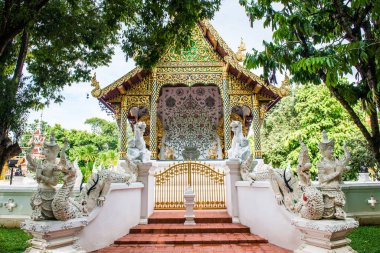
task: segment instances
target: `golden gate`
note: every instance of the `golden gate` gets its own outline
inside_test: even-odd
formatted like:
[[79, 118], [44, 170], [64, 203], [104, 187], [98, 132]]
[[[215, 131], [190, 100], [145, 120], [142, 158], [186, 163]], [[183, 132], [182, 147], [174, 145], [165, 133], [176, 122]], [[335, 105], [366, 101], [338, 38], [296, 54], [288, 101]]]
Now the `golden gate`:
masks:
[[195, 196], [195, 209], [222, 209], [226, 208], [225, 203], [224, 171], [216, 169], [205, 163], [190, 161], [185, 161], [183, 162], [175, 163], [162, 171], [155, 174], [155, 210], [170, 209], [184, 209], [184, 192], [188, 186], [192, 186]]

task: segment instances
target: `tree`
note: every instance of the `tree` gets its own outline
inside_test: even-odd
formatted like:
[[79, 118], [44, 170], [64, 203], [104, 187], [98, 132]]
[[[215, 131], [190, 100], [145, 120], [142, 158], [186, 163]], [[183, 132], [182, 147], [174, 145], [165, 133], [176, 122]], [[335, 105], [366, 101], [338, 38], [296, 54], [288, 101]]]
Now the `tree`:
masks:
[[[356, 179], [360, 166], [366, 166], [370, 167], [374, 165], [376, 161], [366, 145], [366, 141], [345, 110], [336, 100], [329, 95], [328, 88], [324, 86], [306, 85], [294, 88], [291, 96], [285, 98], [269, 112], [263, 128], [263, 148], [264, 158], [268, 164], [270, 162], [276, 167], [286, 167], [289, 161], [294, 169], [297, 165], [301, 138], [307, 146], [313, 167], [311, 170], [313, 176], [317, 175], [316, 163], [321, 159], [318, 143], [321, 141], [321, 134], [322, 130], [326, 130], [330, 139], [335, 139], [335, 152], [337, 156], [343, 155], [343, 145], [346, 141], [352, 155], [351, 170], [343, 175], [346, 180]], [[356, 107], [357, 114], [363, 118], [365, 113]]]
[[[33, 108], [38, 109], [51, 102], [59, 102], [63, 99], [59, 93], [65, 85], [69, 85], [81, 81], [88, 81], [90, 77], [90, 71], [100, 65], [105, 65], [110, 62], [113, 53], [113, 49], [121, 40], [123, 49], [127, 57], [133, 56], [138, 65], [149, 68], [157, 61], [160, 54], [173, 44], [178, 48], [185, 45], [189, 40], [191, 29], [196, 22], [204, 18], [211, 18], [220, 5], [220, 0], [105, 0], [94, 1], [87, 0], [0, 0], [0, 146], [0, 169], [10, 156], [18, 154], [21, 150], [17, 142], [22, 133], [28, 111]], [[22, 75], [25, 65], [29, 75]]]
[[[364, 137], [379, 166], [380, 164], [380, 134], [379, 130], [380, 88], [380, 1], [356, 0], [349, 1], [335, 0], [287, 1], [283, 0], [277, 1], [266, 0], [262, 1], [240, 0], [240, 4], [244, 6], [252, 21], [263, 19], [265, 27], [270, 27], [273, 32], [273, 42], [264, 42], [265, 50], [261, 52], [255, 50], [245, 59], [245, 65], [249, 68], [263, 67], [265, 79], [274, 82], [276, 72], [290, 72], [293, 82], [318, 84], [325, 83], [331, 94], [340, 102]], [[354, 107], [360, 101], [370, 120], [370, 125], [367, 129], [365, 122], [355, 110]], [[339, 82], [340, 78], [345, 77], [351, 74], [355, 75], [356, 82]]]

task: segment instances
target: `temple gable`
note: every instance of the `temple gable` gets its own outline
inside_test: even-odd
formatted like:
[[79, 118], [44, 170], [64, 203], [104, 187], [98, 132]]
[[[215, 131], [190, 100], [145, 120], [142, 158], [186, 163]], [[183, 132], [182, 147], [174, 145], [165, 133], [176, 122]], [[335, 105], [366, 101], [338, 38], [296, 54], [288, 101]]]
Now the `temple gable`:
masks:
[[174, 47], [170, 47], [168, 51], [164, 54], [157, 65], [160, 66], [173, 65], [169, 63], [176, 63], [176, 66], [181, 65], [198, 65], [201, 63], [222, 63], [223, 59], [215, 52], [212, 46], [203, 36], [198, 25], [192, 30], [192, 37], [190, 43], [190, 49], [182, 49], [180, 53], [176, 52]]

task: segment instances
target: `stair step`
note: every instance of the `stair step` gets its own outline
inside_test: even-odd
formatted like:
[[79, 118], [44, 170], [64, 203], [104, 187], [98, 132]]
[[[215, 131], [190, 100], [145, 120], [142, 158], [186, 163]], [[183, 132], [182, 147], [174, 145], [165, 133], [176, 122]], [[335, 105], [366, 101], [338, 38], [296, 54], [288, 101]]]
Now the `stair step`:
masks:
[[121, 252], [126, 253], [147, 253], [154, 252], [175, 253], [179, 253], [183, 252], [190, 253], [201, 253], [216, 252], [221, 253], [225, 252], [232, 253], [251, 253], [255, 252], [266, 253], [291, 253], [291, 251], [279, 247], [271, 244], [266, 243], [262, 243], [252, 244], [243, 243], [241, 244], [196, 244], [192, 245], [187, 244], [177, 245], [157, 244], [139, 245], [110, 245], [112, 246], [93, 252], [96, 253], [110, 253], [112, 252], [117, 253]]
[[146, 233], [155, 234], [160, 234], [158, 233], [167, 234], [192, 233], [250, 233], [250, 228], [241, 224], [227, 223], [201, 223], [195, 225], [173, 224], [158, 224], [138, 225], [130, 229], [130, 234], [148, 234]]
[[114, 243], [119, 245], [124, 244], [210, 244], [249, 243], [253, 244], [258, 243], [267, 243], [268, 241], [259, 236], [246, 233], [230, 233], [226, 234], [220, 233], [204, 233], [200, 234], [130, 234], [119, 239], [114, 242]]
[[[232, 219], [225, 210], [211, 210], [203, 211], [205, 210], [194, 211], [195, 219], [195, 223], [232, 223]], [[148, 224], [165, 224], [169, 223], [173, 224], [174, 223], [178, 224], [181, 223], [183, 224], [185, 220], [184, 216], [185, 212], [182, 210], [177, 211], [156, 211], [150, 216], [148, 220]]]

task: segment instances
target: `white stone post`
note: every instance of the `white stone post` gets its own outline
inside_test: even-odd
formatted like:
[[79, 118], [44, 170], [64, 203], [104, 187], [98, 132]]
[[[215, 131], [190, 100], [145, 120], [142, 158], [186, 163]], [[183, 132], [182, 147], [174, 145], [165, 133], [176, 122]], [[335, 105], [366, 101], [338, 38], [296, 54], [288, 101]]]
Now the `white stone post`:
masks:
[[359, 226], [358, 222], [351, 218], [344, 220], [309, 220], [298, 217], [292, 219], [292, 223], [301, 233], [301, 239], [303, 242], [293, 253], [342, 253], [357, 252], [347, 245], [352, 241], [346, 237], [346, 235], [353, 229]]
[[370, 175], [369, 173], [361, 173], [360, 171], [359, 175], [358, 182], [371, 182]]
[[49, 252], [50, 253], [63, 253], [61, 252], [70, 253], [85, 253], [85, 251], [79, 246], [77, 234], [87, 225], [87, 218], [77, 218], [65, 221], [40, 221], [26, 220], [21, 226], [22, 229], [26, 231], [33, 236], [33, 239], [29, 240], [31, 247], [26, 250], [26, 252], [31, 253]]
[[194, 225], [196, 224], [194, 220], [195, 217], [193, 207], [194, 209], [194, 204], [195, 194], [191, 186], [189, 186], [186, 190], [184, 194], [185, 204], [185, 213], [184, 218], [185, 216], [185, 220], [184, 224], [187, 225]]
[[142, 191], [141, 200], [141, 207], [140, 224], [147, 224], [148, 220], [148, 216], [151, 214], [150, 207], [151, 206], [150, 202], [155, 200], [154, 199], [154, 184], [152, 184], [152, 180], [150, 177], [150, 170], [152, 167], [152, 163], [150, 162], [146, 162], [148, 163], [139, 163], [137, 164], [138, 168], [138, 174], [137, 181], [143, 183], [144, 187]]
[[239, 159], [236, 159], [232, 160], [228, 160], [226, 161], [226, 165], [230, 171], [226, 170], [226, 199], [227, 209], [228, 213], [232, 216], [233, 223], [240, 223], [239, 219], [238, 200], [237, 192], [237, 188], [234, 184], [238, 181], [241, 181], [240, 167], [240, 163], [241, 163]]

